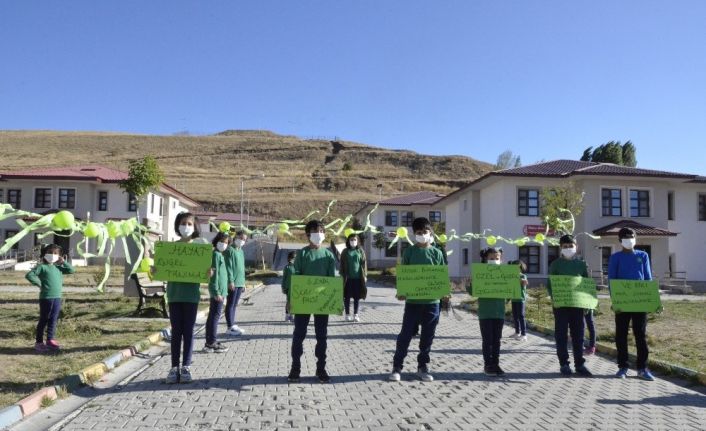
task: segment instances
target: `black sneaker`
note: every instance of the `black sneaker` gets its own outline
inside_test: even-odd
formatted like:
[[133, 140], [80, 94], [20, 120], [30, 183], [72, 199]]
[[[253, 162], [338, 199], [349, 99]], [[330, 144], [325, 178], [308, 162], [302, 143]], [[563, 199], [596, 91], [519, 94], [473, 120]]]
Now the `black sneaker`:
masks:
[[495, 369], [496, 376], [500, 377], [504, 377], [505, 375], [505, 373], [498, 364], [497, 366], [496, 364]]
[[320, 383], [329, 383], [331, 379], [329, 375], [327, 373], [325, 369], [324, 370], [320, 370], [316, 372], [316, 377], [318, 377]]
[[484, 373], [486, 376], [490, 376], [494, 377], [497, 376], [497, 373], [494, 366], [490, 365], [491, 366], [485, 366], [484, 369]]
[[296, 369], [292, 368], [288, 376], [288, 382], [293, 383], [298, 383], [300, 380], [300, 371]]
[[575, 370], [576, 374], [577, 374], [583, 377], [592, 377], [592, 373], [588, 370], [586, 366], [582, 364], [582, 365], [576, 367]]
[[228, 352], [229, 348], [221, 343], [219, 342], [217, 342], [213, 347], [214, 352], [219, 353], [224, 353]]

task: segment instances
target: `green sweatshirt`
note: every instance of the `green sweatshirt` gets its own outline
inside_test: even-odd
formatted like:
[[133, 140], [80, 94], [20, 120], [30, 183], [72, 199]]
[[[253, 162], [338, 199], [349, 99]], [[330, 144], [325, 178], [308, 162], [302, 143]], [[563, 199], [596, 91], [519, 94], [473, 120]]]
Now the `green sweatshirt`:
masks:
[[345, 274], [348, 279], [352, 279], [356, 280], [361, 278], [361, 265], [363, 260], [361, 251], [358, 249], [347, 249], [345, 253], [347, 274]]
[[289, 298], [291, 287], [291, 278], [295, 273], [295, 269], [294, 264], [288, 264], [283, 271], [282, 292], [287, 295], [288, 300]]
[[525, 274], [520, 274], [520, 278], [521, 282], [520, 284], [521, 288], [521, 299], [512, 299], [513, 304], [514, 303], [518, 303], [525, 302], [526, 298], [527, 286], [522, 283], [523, 279], [526, 282], [527, 278]]
[[229, 246], [223, 254], [226, 264], [228, 276], [228, 283], [233, 283], [235, 287], [245, 287], [245, 264], [244, 253], [242, 249], [231, 246]]
[[26, 274], [25, 278], [31, 283], [40, 288], [40, 299], [54, 299], [62, 297], [63, 279], [63, 274], [72, 274], [76, 271], [67, 261], [59, 265], [50, 264], [45, 262], [38, 265]]
[[213, 275], [210, 279], [208, 288], [211, 299], [217, 296], [227, 297], [228, 293], [228, 273], [225, 260], [223, 255], [221, 252], [214, 250], [212, 260], [212, 267], [214, 271]]
[[[588, 277], [588, 270], [586, 262], [582, 259], [567, 259], [560, 257], [553, 261], [549, 268], [549, 275], [556, 275], [577, 276]], [[547, 288], [549, 296], [552, 296], [551, 284], [551, 280], [547, 279]]]
[[[406, 248], [402, 257], [402, 265], [445, 265], [444, 257], [442, 252], [438, 248], [430, 246], [426, 247], [418, 247], [417, 245]], [[406, 302], [412, 304], [436, 304], [440, 302], [438, 299], [407, 299]]]
[[295, 274], [302, 275], [324, 276], [331, 277], [335, 277], [335, 257], [328, 248], [320, 247], [317, 249], [313, 249], [307, 246], [301, 249], [297, 254], [294, 262]]
[[[478, 307], [477, 316], [479, 320], [490, 319], [504, 319], [505, 315], [505, 299], [485, 298], [478, 298]], [[470, 295], [472, 295], [472, 283], [467, 290]]]

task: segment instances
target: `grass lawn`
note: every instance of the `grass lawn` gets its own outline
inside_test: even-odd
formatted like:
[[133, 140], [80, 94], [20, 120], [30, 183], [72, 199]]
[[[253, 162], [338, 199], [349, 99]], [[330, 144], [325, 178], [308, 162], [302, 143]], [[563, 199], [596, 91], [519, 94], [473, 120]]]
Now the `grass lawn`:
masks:
[[[651, 358], [678, 365], [701, 372], [706, 372], [706, 306], [705, 302], [673, 301], [663, 301], [664, 312], [660, 314], [649, 314], [648, 319], [647, 332]], [[610, 307], [610, 301], [606, 299], [600, 299], [595, 319], [598, 342], [614, 346], [615, 336], [615, 325], [614, 314]], [[527, 320], [539, 325], [553, 329], [554, 323], [551, 305], [545, 297], [531, 297], [526, 304], [526, 314]], [[630, 331], [629, 338], [629, 351], [635, 354], [634, 339]], [[512, 316], [511, 308], [509, 303], [506, 307], [506, 316]], [[471, 309], [476, 310], [475, 299], [471, 299]]]
[[[64, 277], [64, 286], [87, 287], [94, 288], [98, 283], [95, 278], [102, 279], [104, 267], [100, 265], [96, 266], [75, 267], [76, 273]], [[25, 279], [26, 271], [0, 271], [0, 285], [12, 285], [34, 287]], [[106, 286], [111, 286], [122, 287], [124, 283], [124, 265], [111, 265], [110, 274]]]
[[[38, 295], [36, 291], [30, 294], [18, 293], [3, 293], [0, 302], [0, 379], [0, 408], [10, 405], [40, 388], [53, 384], [56, 380], [75, 373], [89, 365], [103, 360], [112, 354], [142, 340], [148, 335], [169, 326], [168, 320], [159, 318], [162, 314], [150, 308], [143, 310], [140, 316], [134, 316], [138, 298], [128, 298], [116, 293], [99, 294], [94, 292], [80, 293], [65, 292], [61, 315], [57, 328], [57, 340], [62, 345], [61, 353], [37, 355], [33, 349], [36, 326], [38, 318]], [[156, 317], [149, 320], [112, 320], [119, 317]]]

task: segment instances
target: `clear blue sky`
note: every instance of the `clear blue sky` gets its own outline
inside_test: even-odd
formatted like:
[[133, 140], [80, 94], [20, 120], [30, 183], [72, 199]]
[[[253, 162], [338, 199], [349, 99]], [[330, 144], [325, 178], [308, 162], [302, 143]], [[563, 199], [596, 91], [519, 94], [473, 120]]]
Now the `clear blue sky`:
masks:
[[461, 154], [491, 162], [506, 148], [520, 155], [525, 165], [541, 159], [578, 158], [586, 147], [614, 140], [632, 140], [638, 148], [638, 166], [705, 174], [703, 153], [706, 142], [706, 1], [689, 1], [381, 1], [111, 1], [0, 1], [0, 129], [94, 130], [170, 134], [184, 130], [204, 135], [227, 129], [264, 129], [302, 136], [333, 136], [389, 148], [406, 148], [428, 154]]

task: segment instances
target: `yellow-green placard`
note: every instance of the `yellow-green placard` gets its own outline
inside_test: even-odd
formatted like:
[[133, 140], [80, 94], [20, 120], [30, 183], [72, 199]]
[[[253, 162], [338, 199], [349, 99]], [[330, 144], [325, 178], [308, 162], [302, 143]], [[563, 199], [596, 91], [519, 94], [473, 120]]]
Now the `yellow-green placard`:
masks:
[[610, 290], [612, 306], [613, 310], [617, 312], [657, 312], [661, 307], [661, 302], [659, 292], [659, 283], [656, 281], [634, 280], [610, 280]]
[[290, 310], [292, 314], [342, 315], [343, 310], [343, 288], [342, 279], [338, 277], [308, 276], [304, 275], [293, 275], [291, 279]]
[[202, 283], [207, 283], [209, 280], [208, 272], [212, 264], [212, 257], [213, 249], [210, 244], [202, 244], [179, 242], [167, 242], [157, 241], [155, 245], [154, 267], [155, 267], [154, 279], [164, 281]]
[[499, 265], [479, 263], [472, 263], [472, 296], [479, 298], [512, 299], [521, 299], [520, 274], [518, 265]]
[[397, 295], [405, 297], [409, 299], [439, 299], [450, 294], [450, 285], [448, 271], [448, 267], [444, 265], [397, 265], [396, 270], [396, 277]]
[[569, 307], [588, 309], [595, 309], [598, 304], [595, 279], [577, 276], [550, 275], [553, 306], [556, 308]]

